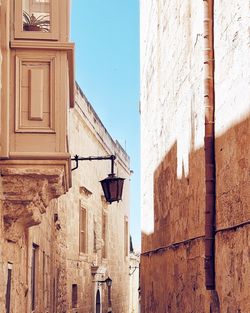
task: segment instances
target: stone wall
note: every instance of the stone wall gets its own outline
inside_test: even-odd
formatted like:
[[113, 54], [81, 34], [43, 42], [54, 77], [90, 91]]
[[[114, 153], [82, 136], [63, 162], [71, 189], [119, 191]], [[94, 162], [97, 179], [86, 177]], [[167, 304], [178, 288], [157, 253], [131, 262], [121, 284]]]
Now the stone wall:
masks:
[[[50, 193], [57, 194], [57, 176], [50, 177], [48, 181], [42, 181], [43, 173], [30, 173], [28, 168], [24, 167], [10, 171], [2, 169], [0, 180], [0, 274], [2, 278], [0, 282], [0, 311], [5, 313], [8, 271], [8, 265], [12, 268], [10, 303], [10, 313], [23, 312], [29, 312], [34, 306], [38, 312], [55, 313], [95, 313], [96, 292], [100, 289], [102, 311], [108, 311], [108, 297], [106, 284], [97, 283], [109, 277], [113, 280], [111, 297], [113, 311], [119, 313], [127, 313], [129, 304], [129, 262], [128, 251], [129, 234], [125, 230], [125, 223], [129, 221], [129, 158], [118, 142], [114, 142], [78, 86], [77, 94], [76, 108], [70, 112], [69, 146], [72, 156], [77, 153], [82, 156], [104, 156], [114, 154], [118, 157], [115, 162], [115, 172], [121, 177], [126, 178], [124, 184], [123, 201], [109, 205], [105, 201], [99, 181], [104, 178], [110, 173], [111, 161], [91, 161], [79, 162], [79, 168], [72, 174], [72, 187], [67, 194], [51, 201]], [[80, 217], [80, 207], [85, 207], [87, 214], [86, 232], [87, 240], [85, 253], [80, 253], [79, 245], [80, 231], [79, 225]], [[77, 294], [76, 307], [72, 308], [72, 285], [77, 285]], [[8, 210], [11, 204], [5, 199], [11, 199], [12, 203], [11, 216]], [[104, 231], [103, 221], [104, 215], [106, 223]], [[26, 221], [33, 222], [29, 225]]]
[[[72, 285], [77, 283], [78, 293], [77, 313], [95, 312], [95, 298], [97, 290], [100, 289], [103, 310], [107, 311], [107, 301], [108, 297], [106, 284], [98, 285], [97, 280], [104, 280], [109, 276], [112, 280], [112, 307], [114, 312], [121, 313], [128, 313], [129, 295], [129, 259], [124, 252], [125, 237], [124, 228], [124, 221], [129, 219], [129, 158], [118, 142], [113, 141], [79, 87], [77, 85], [76, 100], [76, 108], [70, 114], [69, 144], [72, 156], [76, 154], [84, 157], [93, 156], [104, 156], [114, 154], [118, 157], [115, 162], [115, 172], [121, 177], [126, 178], [124, 185], [123, 199], [120, 203], [107, 204], [103, 196], [100, 180], [105, 178], [110, 172], [111, 160], [97, 161], [85, 161], [79, 162], [79, 168], [73, 171], [72, 189], [59, 200], [59, 219], [62, 211], [66, 216], [65, 224], [67, 235], [67, 249], [66, 253], [67, 267], [67, 312], [75, 312], [71, 306], [72, 290]], [[80, 207], [86, 208], [87, 220], [87, 240], [85, 253], [80, 253], [79, 244], [79, 233]], [[103, 232], [103, 221], [104, 215], [106, 223], [105, 229]], [[94, 268], [98, 268], [97, 272], [94, 276]]]
[[[22, 168], [9, 169], [1, 168], [0, 189], [1, 221], [1, 243], [0, 268], [2, 280], [0, 286], [1, 290], [0, 305], [1, 311], [5, 312], [6, 303], [10, 302], [10, 312], [12, 313], [20, 311], [25, 312], [33, 307], [44, 312], [52, 312], [56, 298], [54, 291], [53, 284], [55, 277], [55, 270], [60, 267], [56, 264], [57, 259], [55, 252], [57, 246], [61, 251], [60, 242], [57, 238], [55, 229], [54, 216], [55, 211], [53, 206], [47, 207], [51, 199], [49, 189], [55, 191], [60, 184], [56, 186], [57, 179], [57, 175], [53, 175], [52, 180], [47, 180], [46, 175], [37, 169], [36, 173], [30, 171], [30, 167], [23, 166]], [[10, 296], [8, 301], [7, 293], [8, 285], [10, 289]], [[8, 274], [10, 279], [8, 284]], [[35, 253], [35, 260], [33, 264], [34, 257]]]
[[143, 232], [152, 233], [154, 229], [153, 192], [153, 178], [155, 169], [160, 165], [167, 153], [175, 144], [177, 151], [177, 178], [187, 177], [189, 170], [189, 152], [198, 148], [203, 144], [203, 108], [202, 103], [203, 99], [202, 90], [202, 68], [203, 64], [202, 43], [202, 3], [186, 1], [176, 1], [172, 2], [160, 1], [142, 1], [141, 9], [141, 101], [142, 167], [142, 172], [144, 173], [142, 189], [142, 204], [143, 208], [142, 221]]
[[129, 305], [129, 309], [128, 313], [139, 313], [139, 286], [140, 288], [139, 279], [139, 274], [140, 258], [139, 253], [134, 252], [130, 252], [130, 279], [129, 285], [130, 285]]
[[203, 266], [204, 262], [202, 254], [203, 247], [203, 243], [201, 240], [196, 242], [192, 242], [175, 249], [169, 249], [153, 255], [148, 255], [141, 258], [141, 299], [142, 306], [141, 311], [144, 312], [156, 313], [161, 312], [167, 313], [186, 312], [209, 312], [206, 300], [206, 293], [203, 287], [204, 283]]
[[142, 239], [141, 280], [142, 312], [240, 312], [245, 313], [250, 310], [250, 302], [247, 295], [250, 283], [247, 264], [249, 263], [249, 222], [250, 218], [249, 199], [249, 124], [249, 76], [246, 69], [249, 68], [249, 39], [247, 31], [247, 17], [249, 13], [249, 2], [235, 1], [229, 4], [225, 1], [215, 1], [215, 88], [216, 110], [215, 114], [216, 150], [216, 194], [217, 198], [216, 219], [216, 290], [211, 292], [205, 290], [204, 273], [204, 250], [205, 188], [203, 139], [204, 135], [203, 66], [203, 1], [143, 1], [141, 3], [141, 76], [142, 170]]
[[[2, 279], [1, 278], [0, 291], [1, 296], [0, 299], [0, 308], [2, 312], [5, 312], [6, 298], [7, 289], [8, 271], [9, 266], [11, 266], [12, 271], [11, 278], [11, 312], [21, 310], [25, 313], [27, 302], [27, 297], [26, 299], [27, 291], [27, 279], [26, 274], [23, 269], [24, 267], [27, 268], [26, 258], [27, 254], [25, 247], [25, 240], [24, 236], [19, 239], [17, 243], [11, 242], [7, 242], [2, 239], [1, 242], [1, 266], [0, 270]], [[2, 234], [4, 237], [4, 227], [2, 230]]]
[[[38, 32], [29, 33], [33, 49], [36, 45], [36, 51], [29, 51], [28, 39], [25, 44], [19, 40], [15, 41], [14, 26], [16, 31], [18, 27], [14, 20], [16, 15], [22, 19], [22, 11], [19, 5], [20, 12], [14, 13], [14, 1], [0, 0], [0, 146], [0, 298], [0, 312], [12, 313], [21, 312], [66, 312], [65, 302], [66, 298], [63, 294], [64, 302], [59, 299], [58, 310], [56, 310], [57, 302], [56, 285], [58, 276], [58, 281], [65, 280], [64, 276], [57, 274], [57, 270], [64, 261], [65, 235], [63, 239], [56, 234], [54, 218], [54, 205], [49, 206], [51, 200], [57, 198], [68, 190], [71, 175], [69, 167], [70, 163], [69, 156], [66, 146], [66, 104], [70, 91], [67, 84], [74, 85], [74, 78], [67, 80], [66, 66], [73, 67], [73, 61], [68, 65], [65, 51], [61, 52], [50, 42], [40, 41], [42, 48], [38, 41], [34, 44]], [[16, 62], [18, 53], [9, 42], [21, 44], [23, 54], [29, 55], [29, 63], [34, 55], [39, 56], [39, 60], [47, 57], [42, 45], [47, 44], [51, 54], [54, 47], [57, 60], [63, 61], [52, 75], [50, 82], [53, 86], [57, 81], [56, 88], [52, 88], [47, 102], [52, 111], [46, 109], [45, 99], [34, 97], [34, 102], [22, 95], [17, 88], [25, 86], [21, 82], [25, 75], [18, 75], [19, 67]], [[24, 112], [31, 126], [33, 117], [25, 110], [17, 106], [19, 95], [22, 100], [22, 108], [43, 107], [45, 111], [41, 110], [39, 119], [41, 123], [49, 116], [49, 127], [55, 124], [53, 114], [57, 112], [55, 121], [56, 127], [51, 131], [43, 127], [31, 130], [24, 129], [19, 134], [16, 125], [24, 119], [18, 117], [19, 113]], [[46, 153], [51, 147], [45, 143], [45, 138], [49, 133], [54, 137], [60, 137], [58, 144], [54, 153]], [[63, 25], [67, 28], [66, 13], [68, 9], [67, 1], [62, 1], [60, 8]], [[14, 145], [19, 146], [21, 154], [13, 154], [11, 150], [11, 134], [16, 136]], [[28, 94], [28, 89], [38, 90], [35, 85], [39, 81], [35, 80], [25, 87], [25, 93]], [[56, 78], [63, 67], [65, 67], [64, 84]], [[60, 39], [67, 41], [65, 29], [60, 29]], [[60, 92], [61, 87], [63, 91], [61, 98], [54, 95], [52, 91]], [[60, 258], [57, 257], [56, 248], [60, 251]], [[17, 10], [20, 2], [16, 2], [15, 10]], [[69, 46], [72, 51], [74, 46], [65, 42]], [[45, 150], [41, 149], [44, 144], [46, 146]], [[42, 72], [40, 77], [45, 77]], [[32, 150], [35, 146], [36, 153]], [[58, 104], [59, 110], [55, 109]], [[61, 119], [58, 114], [60, 110]], [[36, 95], [40, 96], [39, 91]]]
[[[221, 312], [240, 312], [244, 313], [250, 311], [249, 289], [250, 283], [249, 267], [250, 257], [250, 226], [243, 224], [250, 221], [250, 173], [249, 169], [250, 153], [249, 145], [250, 115], [250, 86], [249, 69], [250, 63], [249, 56], [250, 52], [249, 39], [249, 16], [250, 12], [249, 1], [235, 1], [231, 3], [221, 0], [215, 2], [215, 73], [216, 121], [215, 125], [216, 137], [216, 174], [217, 181], [216, 185], [217, 197], [216, 227], [219, 231], [216, 236], [216, 280]], [[240, 224], [244, 226], [236, 228], [229, 228]], [[223, 232], [225, 228], [229, 230]]]

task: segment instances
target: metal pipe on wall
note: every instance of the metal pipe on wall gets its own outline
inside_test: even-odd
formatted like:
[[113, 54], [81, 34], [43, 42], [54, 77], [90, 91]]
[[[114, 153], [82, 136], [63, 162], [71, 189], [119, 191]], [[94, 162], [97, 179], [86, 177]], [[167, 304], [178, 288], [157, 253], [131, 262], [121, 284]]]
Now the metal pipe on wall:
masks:
[[215, 171], [215, 147], [214, 120], [215, 101], [214, 92], [214, 0], [203, 0], [204, 6], [204, 94], [205, 116], [205, 136], [204, 140], [205, 158], [205, 186], [206, 190], [205, 209], [205, 282], [206, 290], [215, 290], [215, 227], [216, 193], [215, 186], [216, 182]]

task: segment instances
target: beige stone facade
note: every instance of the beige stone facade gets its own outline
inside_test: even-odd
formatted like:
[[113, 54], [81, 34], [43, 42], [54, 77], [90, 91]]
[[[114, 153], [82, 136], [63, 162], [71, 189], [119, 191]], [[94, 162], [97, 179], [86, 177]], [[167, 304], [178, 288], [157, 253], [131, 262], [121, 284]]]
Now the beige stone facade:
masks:
[[199, 312], [242, 312], [246, 313], [250, 311], [249, 289], [250, 285], [249, 266], [250, 262], [249, 253], [250, 218], [249, 197], [250, 192], [249, 161], [249, 116], [250, 112], [249, 71], [249, 1], [214, 1], [215, 98], [215, 141], [216, 187], [215, 274], [215, 290], [209, 291], [205, 288], [204, 258], [205, 254], [205, 208], [204, 99], [204, 55], [203, 36], [204, 4], [208, 1], [166, 1], [142, 0], [140, 4], [141, 10], [141, 113], [142, 135], [142, 223], [141, 290], [142, 313]]
[[[60, 313], [111, 312], [127, 313], [129, 304], [129, 259], [128, 255], [129, 229], [129, 158], [118, 142], [112, 139], [78, 86], [75, 88], [74, 73], [74, 45], [68, 42], [69, 34], [69, 0], [39, 1], [14, 1], [0, 0], [0, 40], [1, 44], [0, 57], [0, 173], [0, 312], [7, 313]], [[116, 155], [115, 172], [121, 177], [125, 178], [123, 200], [118, 203], [106, 204], [99, 181], [110, 173], [110, 161], [79, 162], [79, 168], [71, 173], [71, 166], [75, 165], [70, 159], [75, 154], [86, 156], [97, 156]], [[44, 32], [39, 28], [28, 29], [23, 19], [24, 11], [34, 18], [49, 16], [49, 21], [44, 24], [48, 29]], [[104, 282], [108, 276], [112, 279], [110, 299], [108, 299], [108, 288]]]
[[129, 284], [130, 288], [129, 305], [129, 313], [139, 313], [139, 291], [140, 293], [139, 284], [139, 279], [140, 259], [140, 253], [130, 252], [130, 258], [129, 265], [130, 271], [129, 276], [130, 274], [130, 280]]
[[[0, 78], [0, 173], [0, 219], [1, 234], [0, 261], [0, 311], [8, 313], [25, 312], [45, 312], [55, 310], [55, 297], [52, 291], [56, 268], [53, 264], [57, 261], [56, 248], [56, 234], [53, 223], [53, 211], [47, 209], [51, 200], [57, 198], [68, 191], [71, 185], [70, 156], [67, 144], [67, 120], [68, 108], [74, 104], [74, 61], [73, 57], [74, 45], [69, 42], [69, 1], [62, 0], [59, 8], [58, 1], [47, 1], [42, 6], [41, 1], [11, 1], [1, 0], [0, 5], [0, 45], [1, 49]], [[37, 26], [36, 30], [28, 30], [24, 28], [24, 12], [30, 15]], [[48, 16], [47, 31], [43, 31], [37, 22], [40, 18]], [[64, 76], [59, 72], [64, 71]]]
[[[127, 155], [120, 146], [118, 142], [113, 141], [79, 88], [77, 88], [75, 109], [70, 112], [69, 123], [70, 121], [69, 135], [70, 151], [83, 155], [104, 155], [116, 154], [115, 170], [120, 177], [126, 178], [124, 185], [123, 198], [121, 202], [110, 205], [105, 201], [99, 180], [107, 176], [110, 171], [110, 161], [86, 161], [79, 164], [79, 168], [73, 173], [72, 186], [68, 193], [56, 200], [52, 200], [41, 218], [40, 225], [29, 228], [24, 227], [17, 232], [10, 233], [7, 239], [3, 240], [6, 235], [2, 217], [1, 222], [1, 273], [5, 279], [1, 281], [1, 309], [3, 313], [6, 300], [6, 293], [8, 273], [8, 263], [11, 267], [11, 283], [10, 312], [31, 312], [32, 303], [34, 303], [35, 312], [79, 312], [96, 312], [96, 295], [99, 289], [100, 295], [100, 312], [108, 312], [108, 297], [106, 283], [97, 283], [104, 280], [109, 276], [112, 280], [111, 298], [113, 312], [128, 312], [129, 298], [129, 258], [128, 254], [129, 188], [129, 160]], [[81, 231], [85, 231], [84, 235], [85, 246], [81, 246]], [[75, 304], [72, 301], [72, 294], [74, 287], [77, 295]], [[31, 177], [24, 185], [34, 188]], [[35, 266], [35, 279], [32, 283], [33, 271]], [[35, 265], [32, 263], [35, 257]], [[32, 289], [34, 283], [34, 295]], [[81, 215], [84, 209], [85, 214]]]
[[[96, 297], [99, 289], [100, 295], [100, 312], [108, 312], [108, 289], [105, 283], [99, 285], [98, 280], [104, 281], [108, 276], [112, 279], [111, 298], [113, 312], [128, 313], [129, 295], [129, 230], [128, 226], [129, 218], [129, 158], [118, 142], [114, 142], [79, 88], [77, 88], [75, 109], [70, 114], [70, 151], [82, 156], [102, 156], [116, 154], [115, 171], [118, 176], [125, 178], [123, 194], [123, 199], [120, 203], [115, 202], [111, 205], [107, 204], [104, 198], [99, 181], [107, 176], [110, 172], [110, 161], [83, 161], [79, 163], [79, 168], [73, 172], [73, 186], [67, 194], [59, 199], [59, 221], [60, 219], [60, 210], [66, 216], [65, 225], [61, 227], [66, 230], [67, 246], [66, 252], [67, 260], [67, 284], [69, 312], [96, 312]], [[78, 293], [78, 300], [77, 309], [73, 310], [71, 303], [73, 285], [77, 285]], [[81, 229], [86, 233], [81, 238]]]

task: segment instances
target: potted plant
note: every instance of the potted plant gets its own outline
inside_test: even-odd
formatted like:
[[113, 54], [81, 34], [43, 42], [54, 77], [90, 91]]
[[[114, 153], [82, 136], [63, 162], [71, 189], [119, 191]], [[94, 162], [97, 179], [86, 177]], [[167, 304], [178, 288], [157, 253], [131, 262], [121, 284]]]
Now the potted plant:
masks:
[[23, 30], [26, 31], [36, 31], [49, 32], [50, 28], [50, 24], [49, 15], [40, 15], [37, 17], [32, 13], [31, 15], [24, 11], [23, 14]]

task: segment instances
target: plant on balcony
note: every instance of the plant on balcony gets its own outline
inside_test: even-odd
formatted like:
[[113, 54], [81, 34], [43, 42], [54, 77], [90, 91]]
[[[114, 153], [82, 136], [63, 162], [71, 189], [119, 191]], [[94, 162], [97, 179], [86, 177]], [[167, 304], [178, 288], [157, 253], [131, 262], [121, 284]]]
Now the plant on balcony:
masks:
[[37, 17], [32, 13], [31, 15], [24, 11], [23, 14], [23, 27], [24, 31], [34, 31], [49, 32], [50, 28], [50, 24], [49, 15], [40, 15]]

